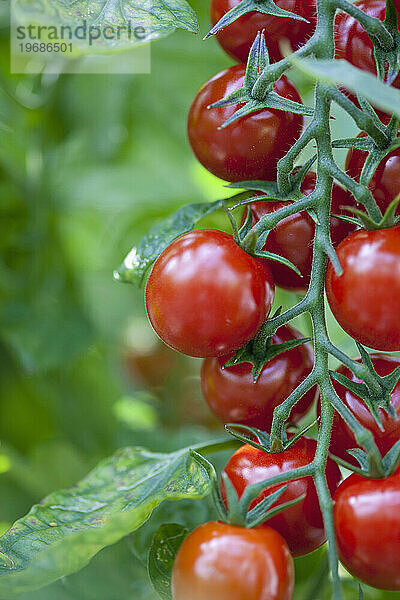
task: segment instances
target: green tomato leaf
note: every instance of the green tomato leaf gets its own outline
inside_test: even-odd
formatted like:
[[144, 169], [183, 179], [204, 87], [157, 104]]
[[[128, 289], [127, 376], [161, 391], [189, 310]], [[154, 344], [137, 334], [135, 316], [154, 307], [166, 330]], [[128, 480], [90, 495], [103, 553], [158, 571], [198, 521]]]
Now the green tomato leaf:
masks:
[[155, 507], [165, 500], [179, 500], [185, 498], [202, 498], [210, 492], [210, 482], [206, 471], [192, 456], [189, 450], [185, 449], [169, 454], [153, 453], [144, 449], [128, 447], [117, 452], [111, 457], [103, 461], [77, 485], [69, 489], [52, 493], [39, 504], [34, 506], [26, 516], [15, 523], [11, 529], [0, 538], [0, 598], [11, 598], [25, 591], [36, 589], [77, 571], [86, 565], [96, 553], [106, 546], [113, 544], [139, 527], [147, 520]]
[[187, 528], [179, 524], [173, 523], [162, 524], [153, 538], [148, 558], [148, 571], [151, 582], [155, 590], [163, 600], [171, 600], [171, 576], [173, 564], [177, 553], [182, 543], [189, 532]]
[[[99, 48], [107, 52], [125, 50], [171, 34], [177, 27], [194, 33], [198, 33], [198, 24], [196, 14], [186, 0], [143, 0], [139, 3], [132, 0], [122, 0], [118, 2], [104, 2], [104, 0], [78, 0], [66, 2], [62, 0], [42, 0], [38, 1], [26, 0], [16, 0], [13, 4], [13, 13], [18, 24], [48, 27], [54, 27], [61, 32], [61, 27], [71, 27], [73, 32], [80, 26], [79, 34], [74, 35], [73, 40], [74, 48], [83, 53], [99, 52]], [[106, 31], [108, 27], [120, 32], [112, 40], [103, 35], [94, 45], [88, 43], [89, 36], [82, 40], [84, 33], [84, 27], [88, 36], [91, 29], [96, 28], [100, 31]], [[46, 35], [51, 35], [48, 29]]]
[[114, 272], [114, 276], [117, 281], [142, 285], [144, 281], [145, 275], [148, 269], [168, 245], [179, 236], [192, 230], [196, 222], [224, 206], [224, 200], [220, 200], [210, 203], [200, 203], [187, 205], [181, 208], [175, 213], [151, 228], [138, 245], [131, 250], [118, 270]]
[[375, 106], [388, 113], [394, 114], [400, 118], [400, 91], [378, 80], [374, 75], [360, 70], [344, 60], [335, 60], [301, 59], [293, 55], [287, 56], [292, 64], [301, 72], [315, 80], [324, 82], [333, 85], [341, 86], [355, 93], [363, 96]]

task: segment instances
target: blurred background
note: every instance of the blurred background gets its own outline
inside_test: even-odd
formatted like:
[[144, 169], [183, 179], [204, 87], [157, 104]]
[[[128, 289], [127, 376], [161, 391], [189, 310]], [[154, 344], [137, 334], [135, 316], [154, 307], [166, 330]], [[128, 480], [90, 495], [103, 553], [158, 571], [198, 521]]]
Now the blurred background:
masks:
[[[231, 63], [213, 39], [203, 42], [201, 38], [208, 30], [208, 1], [190, 1], [200, 18], [201, 36], [180, 32], [152, 45], [152, 75], [97, 75], [27, 76], [9, 75], [8, 3], [0, 3], [1, 42], [0, 147], [0, 534], [50, 491], [73, 484], [102, 459], [123, 445], [142, 445], [157, 451], [169, 451], [220, 434], [222, 430], [201, 401], [198, 360], [181, 357], [160, 343], [146, 321], [142, 291], [113, 281], [113, 271], [154, 222], [185, 204], [229, 196], [222, 182], [207, 173], [196, 161], [186, 141], [186, 115], [193, 96], [204, 81]], [[183, 502], [162, 506], [151, 521], [135, 535], [100, 553], [86, 569], [38, 592], [22, 595], [23, 600], [146, 600], [154, 598], [144, 567], [149, 540], [159, 522], [170, 521], [196, 524], [214, 516], [207, 500], [197, 503]], [[298, 581], [305, 586], [323, 551], [298, 563]], [[352, 343], [332, 324], [332, 336], [354, 355]], [[350, 123], [338, 115], [333, 126], [348, 138]], [[400, 598], [399, 594], [370, 591], [367, 599]], [[206, 224], [228, 229], [226, 218], [218, 214]], [[312, 93], [309, 83], [294, 77], [305, 99]], [[287, 304], [297, 299], [283, 292], [277, 302]], [[356, 586], [349, 582], [349, 599], [357, 596]], [[306, 335], [307, 321], [296, 324]]]

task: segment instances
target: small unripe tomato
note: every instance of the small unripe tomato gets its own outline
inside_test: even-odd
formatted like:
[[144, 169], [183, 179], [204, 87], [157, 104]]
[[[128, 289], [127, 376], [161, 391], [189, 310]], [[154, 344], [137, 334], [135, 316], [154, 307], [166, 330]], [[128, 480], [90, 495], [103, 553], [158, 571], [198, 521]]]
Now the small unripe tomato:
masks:
[[220, 356], [240, 347], [254, 337], [270, 312], [274, 296], [274, 282], [269, 268], [259, 260], [246, 253], [234, 241], [232, 236], [219, 230], [204, 229], [190, 232], [174, 240], [161, 254], [155, 262], [148, 278], [145, 297], [148, 316], [155, 331], [165, 343], [184, 354], [197, 357]]

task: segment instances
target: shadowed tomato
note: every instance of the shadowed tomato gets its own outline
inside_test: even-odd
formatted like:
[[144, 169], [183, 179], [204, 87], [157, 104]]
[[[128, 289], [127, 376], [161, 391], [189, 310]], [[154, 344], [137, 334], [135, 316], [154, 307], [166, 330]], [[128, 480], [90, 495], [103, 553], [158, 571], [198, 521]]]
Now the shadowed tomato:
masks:
[[254, 337], [270, 312], [274, 295], [274, 282], [270, 271], [265, 265], [242, 250], [226, 232], [204, 229], [185, 234], [173, 241], [162, 253], [153, 265], [146, 285], [146, 307], [150, 321], [156, 332], [166, 344], [185, 354], [199, 357], [223, 355], [241, 346]]
[[[400, 194], [400, 148], [389, 153], [379, 164], [368, 186], [378, 205], [384, 214], [390, 203]], [[356, 149], [350, 149], [347, 155], [345, 167], [348, 174], [358, 182], [367, 156], [366, 152]], [[362, 132], [356, 137], [365, 137], [366, 133]], [[397, 214], [400, 214], [400, 207], [397, 207]]]
[[[346, 60], [356, 67], [362, 70], [376, 75], [376, 65], [374, 55], [374, 48], [371, 39], [358, 21], [344, 12], [339, 12], [336, 17], [335, 24], [335, 58]], [[370, 16], [384, 21], [386, 12], [386, 0], [359, 0], [354, 3], [357, 7]], [[397, 88], [400, 88], [400, 75], [398, 75], [392, 85]], [[348, 96], [358, 105], [356, 97], [348, 92]], [[379, 114], [383, 116], [384, 112]]]
[[[223, 129], [218, 129], [241, 105], [235, 105], [222, 108], [207, 108], [213, 103], [232, 93], [242, 86], [245, 73], [245, 65], [236, 65], [217, 74], [203, 85], [193, 100], [188, 117], [188, 136], [193, 151], [200, 163], [213, 174], [227, 181], [256, 180], [275, 180], [277, 163], [286, 153], [300, 135], [303, 125], [303, 116], [275, 109], [265, 109], [249, 114]], [[299, 93], [284, 75], [274, 85], [275, 92], [284, 97], [297, 102], [302, 102]]]
[[326, 290], [328, 302], [335, 317], [343, 329], [356, 340], [365, 345], [374, 349], [386, 351], [400, 350], [400, 226], [388, 229], [373, 231], [360, 230], [347, 237], [337, 248], [337, 255], [343, 269], [343, 275], [337, 275], [330, 262], [327, 270], [326, 281]]
[[[267, 524], [280, 533], [286, 541], [293, 556], [301, 556], [313, 551], [324, 543], [326, 539], [317, 493], [312, 478], [308, 477], [288, 482], [288, 488], [282, 495], [276, 505], [288, 502], [305, 494], [305, 499], [268, 520]], [[309, 464], [313, 461], [316, 449], [316, 441], [303, 437], [291, 448], [279, 454], [270, 454], [248, 445], [241, 446], [231, 457], [224, 470], [241, 498], [246, 486]], [[339, 467], [329, 458], [326, 472], [329, 489], [334, 492], [341, 478]], [[269, 488], [258, 496], [250, 508], [258, 504], [264, 497], [283, 486], [277, 485]], [[225, 491], [222, 483], [222, 491], [225, 496]]]
[[334, 521], [340, 560], [351, 574], [367, 585], [381, 589], [392, 590], [400, 590], [400, 474], [399, 469], [394, 475], [380, 480], [372, 480], [353, 474], [340, 485], [334, 496]]
[[[281, 59], [282, 55], [279, 46], [281, 41], [289, 42], [292, 49], [295, 50], [311, 36], [315, 28], [316, 20], [316, 11], [315, 0], [276, 0], [276, 4], [279, 8], [292, 12], [301, 16], [309, 22], [302, 21], [295, 19], [278, 17], [260, 12], [253, 11], [241, 17], [218, 33], [217, 38], [223, 49], [236, 60], [246, 63], [251, 46], [258, 32], [266, 29], [266, 42], [271, 62], [275, 62]], [[211, 21], [213, 26], [230, 10], [238, 5], [241, 0], [211, 0]]]
[[293, 561], [285, 540], [275, 531], [268, 527], [249, 529], [237, 527], [220, 522], [208, 522], [195, 529], [184, 541], [177, 554], [172, 571], [172, 592], [173, 600], [292, 600], [294, 585], [294, 570]]
[[[302, 273], [302, 278], [289, 268], [276, 261], [267, 261], [274, 276], [275, 284], [283, 288], [303, 292], [307, 290], [310, 280], [313, 252], [313, 244], [315, 233], [315, 223], [306, 211], [302, 211], [284, 219], [270, 232], [263, 249], [282, 256], [292, 262]], [[333, 214], [350, 214], [343, 210], [341, 206], [355, 206], [354, 197], [346, 190], [334, 182], [332, 193], [332, 206], [331, 210]], [[283, 202], [261, 201], [249, 205], [252, 215], [252, 222], [254, 226], [264, 215], [274, 212], [289, 203]], [[332, 241], [335, 246], [345, 238], [350, 232], [354, 230], [354, 226], [335, 217], [331, 217], [330, 224]], [[304, 179], [301, 188], [302, 193], [307, 196], [313, 192], [316, 182], [316, 176], [315, 172], [308, 172]]]
[[[269, 431], [271, 426], [274, 408], [285, 400], [290, 394], [313, 369], [314, 356], [311, 344], [305, 344], [286, 351], [267, 362], [255, 384], [253, 380], [251, 363], [244, 363], [223, 369], [223, 366], [231, 355], [217, 358], [208, 358], [203, 361], [201, 376], [201, 383], [204, 396], [210, 408], [217, 417], [224, 423], [234, 422], [252, 426]], [[316, 389], [314, 388], [305, 394], [299, 403], [294, 407], [290, 419], [294, 423], [298, 422], [310, 407], [315, 397]], [[297, 338], [303, 337], [298, 331], [288, 326], [284, 326], [278, 329], [272, 340], [272, 344], [278, 344]]]

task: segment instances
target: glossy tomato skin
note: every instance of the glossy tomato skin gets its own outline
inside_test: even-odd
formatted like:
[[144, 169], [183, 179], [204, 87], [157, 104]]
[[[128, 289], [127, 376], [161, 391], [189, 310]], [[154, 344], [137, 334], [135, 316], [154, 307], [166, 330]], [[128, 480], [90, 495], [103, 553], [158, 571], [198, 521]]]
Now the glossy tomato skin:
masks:
[[[380, 430], [375, 420], [362, 399], [358, 397], [337, 382], [333, 381], [335, 389], [341, 399], [363, 426], [372, 432], [378, 448], [384, 456], [400, 438], [400, 382], [397, 383], [391, 395], [393, 406], [397, 414], [395, 419], [379, 408], [379, 412], [384, 430]], [[330, 449], [333, 454], [359, 467], [359, 463], [348, 454], [347, 450], [359, 447], [352, 431], [335, 411]], [[388, 375], [400, 365], [400, 358], [387, 355], [371, 355], [374, 367], [380, 377]], [[355, 382], [360, 382], [347, 367], [341, 366], [337, 371]]]
[[[303, 116], [273, 109], [264, 109], [246, 116], [223, 129], [218, 129], [241, 105], [207, 109], [209, 105], [225, 97], [242, 86], [245, 73], [245, 65], [235, 65], [215, 75], [202, 86], [192, 102], [188, 117], [188, 137], [194, 153], [202, 165], [216, 176], [227, 181], [260, 180], [275, 180], [277, 163], [285, 154], [300, 135], [303, 125]], [[302, 102], [299, 94], [293, 84], [284, 76], [274, 84], [274, 89], [279, 95], [297, 102]]]
[[[343, 12], [339, 12], [336, 17], [335, 22], [335, 58], [346, 60], [358, 68], [362, 70], [376, 75], [376, 65], [374, 57], [374, 50], [372, 42], [368, 35], [357, 20]], [[358, 0], [354, 4], [369, 16], [377, 18], [384, 22], [386, 11], [386, 0]], [[400, 88], [400, 75], [398, 75], [392, 85], [397, 88]], [[348, 95], [358, 106], [358, 101], [354, 95], [348, 93]]]
[[204, 229], [190, 232], [174, 240], [162, 253], [153, 265], [146, 285], [146, 307], [150, 321], [156, 332], [165, 343], [184, 354], [200, 357], [221, 355], [241, 346], [255, 336], [270, 311], [274, 295], [274, 284], [270, 270], [258, 260], [244, 252], [226, 232]]
[[[315, 233], [315, 225], [313, 220], [306, 211], [302, 211], [284, 219], [271, 231], [264, 246], [264, 250], [277, 254], [291, 261], [302, 273], [302, 278], [292, 270], [276, 261], [267, 261], [273, 274], [276, 285], [286, 289], [303, 293], [307, 290], [310, 280], [313, 252], [313, 244]], [[332, 193], [332, 206], [331, 213], [336, 214], [348, 214], [341, 207], [355, 205], [354, 197], [345, 189], [334, 182]], [[249, 205], [252, 215], [253, 225], [259, 221], [265, 214], [269, 214], [288, 204], [287, 202], [260, 201]], [[332, 241], [335, 246], [341, 242], [350, 232], [354, 230], [354, 226], [335, 217], [331, 217], [330, 224]], [[301, 186], [301, 190], [304, 195], [309, 195], [313, 192], [316, 182], [316, 176], [315, 172], [309, 172], [305, 177]]]
[[[276, 5], [280, 8], [297, 14], [310, 21], [308, 23], [294, 19], [276, 17], [255, 11], [248, 13], [220, 31], [217, 35], [217, 39], [224, 50], [237, 61], [246, 63], [251, 46], [259, 30], [266, 30], [266, 42], [271, 62], [275, 62], [283, 58], [280, 51], [279, 44], [281, 40], [288, 41], [294, 51], [314, 33], [316, 21], [316, 10], [315, 3], [311, 0], [277, 0]], [[213, 26], [230, 10], [238, 5], [241, 0], [211, 0], [211, 22]]]
[[176, 557], [172, 573], [172, 600], [292, 600], [294, 584], [294, 570], [293, 561], [286, 543], [276, 531], [268, 527], [249, 529], [237, 527], [220, 522], [208, 522], [195, 529], [184, 541]]
[[[279, 500], [277, 505], [291, 501], [305, 494], [305, 499], [268, 520], [267, 525], [279, 532], [286, 541], [293, 556], [301, 556], [309, 553], [321, 546], [326, 540], [321, 512], [317, 494], [312, 478], [308, 477], [288, 482], [288, 487]], [[316, 447], [316, 441], [303, 437], [291, 448], [279, 454], [268, 454], [249, 445], [244, 445], [233, 454], [223, 472], [227, 474], [240, 498], [247, 485], [259, 482], [271, 477], [311, 463], [314, 458]], [[335, 490], [341, 478], [339, 469], [335, 463], [329, 459], [326, 472], [329, 488], [332, 494]], [[268, 488], [268, 493], [264, 492], [259, 495], [250, 507], [253, 507], [267, 495], [282, 487], [279, 485]], [[225, 493], [223, 484], [221, 492]]]
[[341, 483], [334, 496], [334, 522], [340, 560], [349, 572], [365, 584], [381, 589], [392, 590], [400, 590], [400, 470], [393, 475], [382, 480], [370, 480], [354, 474]]
[[[224, 364], [233, 354], [217, 358], [213, 357], [206, 358], [203, 362], [201, 374], [201, 383], [203, 394], [212, 412], [224, 423], [239, 423], [256, 427], [265, 431], [269, 431], [272, 423], [273, 411], [275, 407], [283, 402], [290, 394], [312, 370], [314, 361], [313, 350], [311, 344], [304, 344], [280, 354], [266, 363], [256, 383], [254, 383], [252, 373], [252, 364], [244, 363], [223, 369]], [[315, 397], [316, 390], [314, 388], [307, 392], [291, 413], [290, 421], [297, 423], [310, 407]], [[278, 329], [272, 340], [272, 344], [278, 344], [297, 338], [304, 337], [296, 330], [288, 326], [284, 326]]]
[[356, 340], [365, 345], [374, 349], [386, 351], [400, 351], [400, 226], [393, 228], [369, 232], [364, 230], [357, 231], [346, 238], [337, 248], [337, 255], [342, 266], [343, 274], [339, 276], [335, 273], [331, 263], [328, 267], [326, 277], [326, 290], [328, 302], [336, 319], [343, 329]]
[[[400, 148], [397, 148], [384, 157], [378, 166], [368, 186], [378, 205], [384, 214], [390, 203], [400, 194]], [[367, 156], [366, 152], [356, 149], [350, 149], [347, 155], [345, 167], [348, 174], [358, 182]], [[362, 132], [356, 137], [365, 137], [366, 133]], [[397, 214], [400, 214], [400, 207], [397, 207]]]

